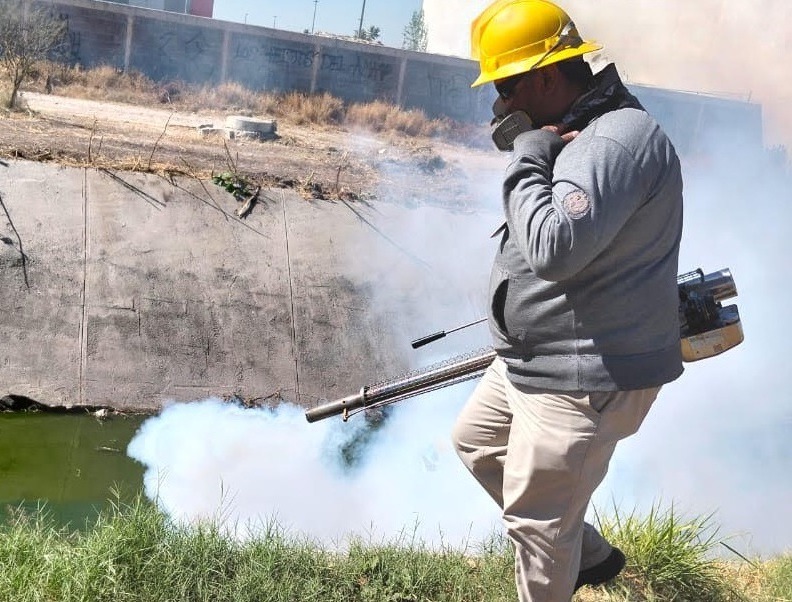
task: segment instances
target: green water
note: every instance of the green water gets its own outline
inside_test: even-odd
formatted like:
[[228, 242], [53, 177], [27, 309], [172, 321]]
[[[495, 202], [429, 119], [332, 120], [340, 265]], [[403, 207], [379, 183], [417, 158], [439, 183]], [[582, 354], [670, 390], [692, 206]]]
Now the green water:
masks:
[[142, 488], [143, 467], [125, 455], [127, 446], [144, 417], [119, 416], [101, 420], [90, 414], [52, 414], [32, 412], [28, 413], [0, 413], [0, 518], [6, 518], [9, 508], [19, 507], [34, 508], [44, 502], [51, 515], [58, 523], [80, 527], [115, 497], [112, 491], [117, 490], [124, 501], [133, 498]]

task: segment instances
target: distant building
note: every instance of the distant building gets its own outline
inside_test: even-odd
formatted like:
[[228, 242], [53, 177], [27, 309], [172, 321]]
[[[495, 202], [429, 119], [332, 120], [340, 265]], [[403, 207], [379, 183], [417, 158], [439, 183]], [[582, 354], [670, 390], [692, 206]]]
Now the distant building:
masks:
[[214, 0], [105, 0], [113, 3], [158, 10], [211, 18], [213, 15], [213, 6]]

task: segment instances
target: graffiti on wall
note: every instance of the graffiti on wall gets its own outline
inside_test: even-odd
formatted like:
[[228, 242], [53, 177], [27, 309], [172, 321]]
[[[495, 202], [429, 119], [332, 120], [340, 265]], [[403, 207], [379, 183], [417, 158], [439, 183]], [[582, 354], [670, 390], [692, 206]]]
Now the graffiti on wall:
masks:
[[338, 76], [346, 76], [347, 81], [381, 83], [394, 76], [396, 70], [393, 63], [370, 56], [353, 53], [340, 54], [320, 53], [314, 47], [281, 45], [264, 41], [257, 42], [241, 39], [235, 41], [231, 52], [233, 61], [250, 61], [273, 67], [306, 69], [311, 70], [318, 66], [319, 71]]
[[448, 72], [443, 73], [439, 69], [428, 72], [427, 78], [429, 102], [438, 113], [445, 113], [456, 118], [469, 119], [478, 112], [476, 96], [470, 88], [471, 80], [468, 74]]
[[235, 61], [245, 61], [262, 62], [268, 65], [311, 69], [315, 59], [318, 54], [313, 48], [299, 48], [273, 45], [264, 42], [252, 43], [245, 40], [237, 40], [233, 48], [232, 56]]
[[348, 60], [350, 55], [332, 54], [323, 54], [320, 66], [320, 71], [338, 74], [343, 74], [353, 81], [359, 82], [368, 81], [379, 83], [383, 82], [394, 74], [395, 70], [393, 63], [383, 61], [373, 57], [357, 54], [353, 55], [352, 60]]
[[204, 55], [211, 49], [211, 45], [201, 30], [186, 39], [181, 39], [177, 31], [166, 31], [159, 36], [157, 46], [160, 53], [164, 56], [175, 55], [179, 58], [185, 57], [191, 59], [196, 59]]
[[157, 81], [180, 79], [190, 83], [218, 82], [222, 61], [222, 34], [216, 30], [206, 27], [192, 27], [166, 22], [160, 22], [147, 18], [136, 21], [132, 31], [132, 41], [129, 66]]

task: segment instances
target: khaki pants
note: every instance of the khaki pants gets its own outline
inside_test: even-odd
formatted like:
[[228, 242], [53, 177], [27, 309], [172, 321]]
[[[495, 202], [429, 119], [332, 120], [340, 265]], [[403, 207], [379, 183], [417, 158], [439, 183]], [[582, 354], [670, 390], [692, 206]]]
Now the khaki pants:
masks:
[[515, 388], [506, 377], [506, 364], [498, 357], [485, 373], [459, 417], [453, 431], [453, 442], [462, 461], [503, 511], [503, 522], [516, 550], [515, 570], [518, 593], [521, 602], [570, 602], [579, 570], [590, 568], [606, 559], [613, 548], [593, 527], [583, 521], [592, 494], [604, 477], [616, 443], [637, 431], [660, 388], [632, 391], [608, 392], [559, 392]]

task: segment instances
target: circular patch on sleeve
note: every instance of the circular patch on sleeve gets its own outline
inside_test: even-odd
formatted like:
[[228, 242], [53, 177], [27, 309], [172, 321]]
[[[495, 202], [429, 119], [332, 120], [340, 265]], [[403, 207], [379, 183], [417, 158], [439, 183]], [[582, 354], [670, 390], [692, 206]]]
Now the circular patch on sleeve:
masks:
[[566, 194], [562, 203], [565, 213], [572, 219], [579, 219], [585, 216], [589, 211], [591, 206], [591, 202], [589, 197], [583, 190], [577, 189]]

